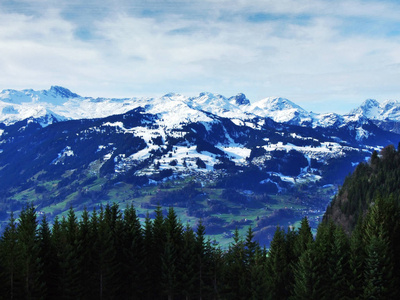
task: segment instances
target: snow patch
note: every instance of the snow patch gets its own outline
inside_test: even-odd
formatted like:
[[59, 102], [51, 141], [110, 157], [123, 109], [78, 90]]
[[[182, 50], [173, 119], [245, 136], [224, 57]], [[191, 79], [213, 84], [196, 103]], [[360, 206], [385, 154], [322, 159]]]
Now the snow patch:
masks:
[[74, 156], [74, 153], [70, 146], [66, 146], [60, 153], [59, 152], [57, 158], [52, 161], [51, 164], [57, 165], [59, 163], [63, 164], [63, 158], [71, 156]]

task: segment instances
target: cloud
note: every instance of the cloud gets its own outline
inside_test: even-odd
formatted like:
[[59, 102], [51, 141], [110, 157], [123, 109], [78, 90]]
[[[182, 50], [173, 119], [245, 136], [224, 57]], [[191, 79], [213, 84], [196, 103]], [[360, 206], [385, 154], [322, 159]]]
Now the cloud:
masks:
[[268, 96], [284, 96], [313, 111], [329, 111], [337, 103], [336, 110], [347, 111], [354, 102], [360, 103], [366, 98], [399, 98], [398, 82], [400, 70], [394, 66], [400, 63], [400, 34], [399, 6], [396, 2], [368, 1], [325, 1], [321, 0], [241, 1], [130, 1], [126, 0], [102, 1], [26, 1], [0, 3], [3, 12], [0, 16], [0, 88], [47, 88], [53, 84], [63, 85], [83, 95], [121, 97], [145, 95], [153, 96], [172, 91], [192, 94], [208, 91], [229, 95], [244, 91], [252, 102]]

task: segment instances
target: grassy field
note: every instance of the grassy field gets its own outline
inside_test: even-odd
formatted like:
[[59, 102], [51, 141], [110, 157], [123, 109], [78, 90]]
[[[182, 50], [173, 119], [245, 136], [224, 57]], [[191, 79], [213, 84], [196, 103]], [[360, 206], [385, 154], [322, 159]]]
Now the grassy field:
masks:
[[[118, 203], [122, 212], [127, 205], [133, 204], [141, 220], [144, 221], [146, 214], [153, 215], [155, 207], [159, 204], [165, 212], [171, 205], [175, 209], [182, 223], [195, 227], [201, 218], [206, 228], [206, 232], [209, 238], [223, 247], [227, 247], [231, 243], [234, 230], [238, 229], [243, 238], [250, 226], [256, 231], [263, 241], [271, 239], [261, 236], [267, 231], [269, 236], [276, 226], [290, 227], [297, 228], [302, 217], [307, 216], [315, 229], [325, 209], [326, 205], [336, 190], [334, 186], [324, 187], [315, 187], [305, 189], [304, 185], [278, 194], [259, 194], [248, 191], [230, 191], [233, 198], [229, 197], [224, 189], [208, 185], [193, 184], [195, 178], [191, 177], [170, 181], [157, 185], [149, 185], [139, 188], [125, 182], [116, 182], [111, 185], [104, 178], [92, 178], [88, 177], [73, 181], [65, 187], [60, 187], [60, 181], [39, 182], [40, 189], [30, 188], [16, 192], [13, 196], [12, 200], [22, 205], [28, 202], [33, 202], [40, 214], [46, 214], [51, 221], [55, 216], [63, 217], [72, 206], [79, 218], [85, 207], [89, 212], [103, 205]], [[167, 201], [168, 203], [155, 203], [158, 198]], [[188, 198], [183, 197], [181, 193], [187, 193]], [[174, 202], [174, 196], [182, 200]]]

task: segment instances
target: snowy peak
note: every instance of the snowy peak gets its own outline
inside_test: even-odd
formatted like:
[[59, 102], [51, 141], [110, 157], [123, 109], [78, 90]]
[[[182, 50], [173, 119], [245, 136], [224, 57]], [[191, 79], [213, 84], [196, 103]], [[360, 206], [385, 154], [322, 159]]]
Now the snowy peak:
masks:
[[64, 117], [59, 115], [48, 109], [45, 109], [45, 112], [40, 116], [35, 117], [37, 118], [33, 118], [43, 127], [45, 127], [51, 124], [59, 122], [68, 120], [68, 119]]
[[301, 125], [310, 123], [312, 122], [312, 118], [311, 114], [302, 108], [298, 105], [285, 98], [275, 97], [277, 98], [269, 97], [253, 104], [248, 108], [248, 112], [252, 113], [259, 116], [272, 118], [275, 122], [279, 122], [295, 124]]
[[350, 115], [358, 116], [366, 118], [373, 120], [383, 120], [400, 121], [400, 103], [395, 100], [387, 100], [381, 103], [373, 99], [368, 99], [363, 102], [361, 106], [351, 111]]
[[385, 100], [381, 105], [384, 111], [388, 112], [389, 111], [395, 110], [399, 108], [400, 104], [397, 100]]
[[382, 118], [385, 119], [400, 121], [400, 104], [398, 101], [394, 100], [385, 100], [380, 106], [382, 109]]
[[32, 102], [38, 98], [34, 90], [28, 89], [20, 91], [10, 89], [6, 89], [1, 91], [0, 92], [0, 100], [3, 102], [19, 104], [27, 102]]
[[318, 126], [323, 127], [327, 127], [340, 126], [344, 121], [344, 117], [338, 114], [334, 113], [328, 113], [324, 114], [318, 114], [314, 116], [314, 123], [315, 121], [314, 127]]
[[[0, 91], [0, 122], [9, 125], [28, 118], [46, 118], [45, 122], [39, 122], [45, 126], [57, 120], [102, 118], [113, 115], [125, 113], [141, 106], [144, 112], [157, 115], [160, 124], [173, 128], [179, 127], [188, 122], [208, 122], [214, 118], [210, 114], [225, 118], [229, 118], [240, 124], [249, 124], [261, 118], [270, 118], [276, 122], [305, 127], [340, 127], [350, 122], [363, 124], [371, 120], [375, 122], [391, 121], [400, 122], [400, 101], [388, 100], [381, 104], [373, 99], [368, 99], [359, 107], [346, 115], [340, 115], [332, 113], [324, 114], [316, 114], [305, 110], [300, 106], [285, 98], [277, 97], [268, 97], [252, 104], [243, 92], [228, 98], [224, 96], [208, 92], [204, 92], [194, 97], [190, 97], [174, 93], [168, 93], [161, 97], [115, 98], [100, 98], [82, 97], [66, 88], [52, 85], [51, 89], [38, 91], [27, 89], [20, 91], [10, 89]], [[50, 118], [45, 116], [55, 116]]]
[[362, 103], [361, 107], [365, 108], [366, 109], [373, 109], [374, 107], [378, 107], [380, 105], [378, 101], [374, 99], [367, 99]]
[[68, 89], [58, 86], [52, 86], [49, 90], [45, 90], [37, 91], [30, 89], [26, 89], [21, 91], [9, 89], [4, 90], [0, 91], [0, 101], [9, 103], [18, 104], [37, 102], [42, 102], [54, 104], [62, 104], [67, 100], [73, 98], [81, 98], [80, 96], [72, 92]]
[[[240, 106], [236, 102], [236, 98], [233, 102], [232, 99], [233, 97], [229, 98], [229, 99], [221, 95], [206, 92], [200, 93], [198, 97], [192, 97], [188, 99], [188, 105], [194, 109], [211, 113], [219, 116], [231, 118], [245, 118], [246, 114], [245, 113]], [[242, 94], [245, 97], [240, 99], [246, 103], [246, 97]]]
[[238, 105], [236, 106], [250, 105], [250, 101], [246, 98], [245, 94], [241, 93], [240, 93], [235, 96], [230, 97], [228, 100], [229, 100], [231, 104]]
[[278, 97], [274, 98], [272, 97], [268, 97], [256, 103], [254, 106], [264, 110], [272, 111], [276, 111], [289, 110], [293, 109], [306, 112], [305, 111], [305, 110], [296, 104], [289, 100], [285, 98]]
[[361, 105], [361, 106], [354, 110], [349, 114], [354, 115], [360, 115], [364, 117], [371, 118], [376, 118], [377, 115], [379, 115], [380, 106], [379, 102], [374, 99], [366, 99]]
[[77, 94], [72, 92], [68, 89], [63, 87], [57, 86], [51, 86], [50, 90], [48, 91], [43, 91], [43, 94], [57, 97], [58, 96], [64, 98], [79, 98], [81, 97]]
[[194, 108], [211, 112], [217, 109], [219, 110], [222, 109], [229, 110], [230, 108], [230, 104], [229, 102], [224, 96], [207, 92], [201, 92], [198, 97], [193, 97], [189, 99], [192, 104]]

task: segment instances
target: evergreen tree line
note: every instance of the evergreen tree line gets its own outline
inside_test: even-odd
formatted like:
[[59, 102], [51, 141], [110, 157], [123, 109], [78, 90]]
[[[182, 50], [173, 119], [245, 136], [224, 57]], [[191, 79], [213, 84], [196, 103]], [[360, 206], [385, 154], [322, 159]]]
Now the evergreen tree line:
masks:
[[346, 178], [341, 189], [332, 201], [325, 214], [325, 218], [334, 220], [334, 222], [343, 225], [346, 231], [351, 232], [357, 224], [358, 217], [364, 215], [376, 197], [394, 197], [396, 202], [400, 202], [400, 143], [397, 151], [394, 146], [390, 145], [382, 149], [380, 152], [374, 151], [369, 161], [358, 165], [353, 173]]
[[122, 212], [116, 204], [106, 206], [90, 213], [85, 210], [79, 220], [71, 207], [66, 218], [56, 219], [51, 229], [45, 216], [39, 221], [33, 205], [22, 210], [17, 221], [12, 214], [0, 240], [0, 294], [2, 299], [399, 299], [400, 259], [400, 247], [399, 208], [393, 198], [383, 198], [377, 197], [364, 218], [360, 218], [357, 227], [349, 237], [340, 226], [328, 221], [321, 224], [314, 239], [306, 217], [301, 222], [301, 226], [296, 230], [277, 228], [268, 251], [253, 240], [253, 232], [250, 227], [243, 239], [236, 229], [232, 244], [224, 251], [205, 238], [205, 228], [200, 221], [195, 232], [189, 225], [184, 226], [178, 219], [174, 209], [170, 208], [164, 218], [161, 208], [156, 208], [154, 220], [147, 217], [142, 227], [133, 205]]

